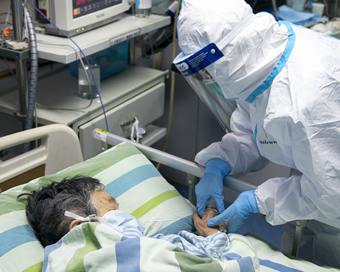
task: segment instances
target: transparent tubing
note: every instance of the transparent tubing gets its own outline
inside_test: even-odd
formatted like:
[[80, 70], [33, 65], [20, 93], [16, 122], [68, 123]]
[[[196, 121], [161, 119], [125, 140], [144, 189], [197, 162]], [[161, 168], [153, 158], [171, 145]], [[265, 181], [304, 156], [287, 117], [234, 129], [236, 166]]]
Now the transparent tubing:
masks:
[[[88, 78], [87, 75], [89, 68], [88, 63], [83, 66], [80, 62], [78, 69], [78, 92], [79, 96], [85, 99], [90, 99], [95, 98], [99, 96], [97, 92], [92, 90], [96, 90], [95, 82], [94, 81], [92, 77]], [[93, 60], [91, 56], [89, 56], [88, 59], [93, 75], [97, 84], [98, 89], [100, 90], [100, 68], [98, 64]]]

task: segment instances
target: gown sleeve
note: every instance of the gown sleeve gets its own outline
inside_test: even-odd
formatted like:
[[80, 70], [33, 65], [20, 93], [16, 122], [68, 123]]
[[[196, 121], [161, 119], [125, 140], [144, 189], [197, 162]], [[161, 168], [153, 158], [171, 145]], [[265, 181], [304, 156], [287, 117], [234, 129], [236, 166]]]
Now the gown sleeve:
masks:
[[241, 174], [245, 174], [250, 171], [257, 171], [262, 169], [268, 164], [268, 160], [260, 155], [259, 151], [256, 144], [250, 120], [249, 109], [248, 103], [240, 101], [237, 106], [231, 117], [231, 129], [234, 131], [225, 135], [220, 142], [213, 143], [198, 153], [195, 158], [195, 161], [201, 165], [205, 166], [209, 159], [219, 158], [227, 162], [230, 166], [230, 175]]

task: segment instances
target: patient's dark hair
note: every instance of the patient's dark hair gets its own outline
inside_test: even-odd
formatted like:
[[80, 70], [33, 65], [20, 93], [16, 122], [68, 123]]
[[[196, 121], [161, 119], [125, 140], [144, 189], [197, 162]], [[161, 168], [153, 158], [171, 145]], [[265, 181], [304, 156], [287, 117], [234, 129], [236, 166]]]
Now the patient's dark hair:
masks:
[[43, 187], [39, 190], [33, 191], [29, 193], [24, 193], [18, 196], [18, 198], [25, 196], [27, 196], [26, 214], [28, 221], [36, 236], [44, 247], [55, 243], [61, 239], [65, 234], [69, 232], [69, 225], [75, 219], [63, 216], [66, 210], [81, 216], [86, 217], [91, 214], [97, 214], [97, 211], [91, 201], [91, 195], [96, 188], [104, 189], [104, 185], [101, 184], [99, 180], [90, 177], [80, 176], [79, 175], [72, 178], [66, 178], [59, 182], [52, 181], [49, 185]]

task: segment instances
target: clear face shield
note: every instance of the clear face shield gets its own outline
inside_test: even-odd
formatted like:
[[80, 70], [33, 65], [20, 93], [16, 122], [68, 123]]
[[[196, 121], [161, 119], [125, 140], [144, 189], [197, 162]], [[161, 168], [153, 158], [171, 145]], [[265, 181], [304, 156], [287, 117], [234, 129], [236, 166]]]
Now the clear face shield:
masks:
[[175, 58], [174, 63], [178, 69], [193, 88], [203, 102], [213, 113], [222, 127], [226, 132], [230, 132], [230, 118], [232, 113], [236, 107], [236, 102], [230, 99], [225, 98], [223, 91], [213, 75], [217, 74], [213, 64], [224, 56], [221, 50], [229, 43], [253, 21], [255, 17], [254, 14], [252, 14], [244, 20], [223, 39], [217, 44], [212, 43], [195, 53], [187, 56], [181, 53]]

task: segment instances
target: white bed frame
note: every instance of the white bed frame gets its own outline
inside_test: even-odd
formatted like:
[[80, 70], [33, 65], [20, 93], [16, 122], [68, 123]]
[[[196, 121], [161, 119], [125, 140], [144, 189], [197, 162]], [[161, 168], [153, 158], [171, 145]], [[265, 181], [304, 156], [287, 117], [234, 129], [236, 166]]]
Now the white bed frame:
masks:
[[0, 157], [0, 191], [18, 185], [22, 184], [41, 176], [55, 173], [70, 166], [83, 161], [83, 158], [79, 141], [77, 134], [69, 126], [58, 124], [51, 124], [53, 125], [44, 126], [20, 132], [6, 136], [0, 138], [0, 151], [7, 150], [10, 148], [32, 141], [41, 140], [40, 146], [27, 152], [8, 159], [3, 161]]
[[[83, 161], [79, 140], [75, 132], [70, 128], [64, 125], [57, 124], [53, 124], [17, 133], [0, 138], [0, 151], [22, 144], [29, 141], [41, 140], [40, 146], [30, 151], [5, 161], [0, 161], [0, 188], [3, 183], [19, 177], [21, 183], [13, 183], [13, 187], [22, 183], [24, 175], [38, 166], [44, 165], [44, 173], [41, 175], [47, 175], [55, 173], [70, 166]], [[181, 171], [188, 174], [189, 200], [195, 205], [195, 198], [194, 187], [203, 175], [205, 168], [197, 164], [144, 145], [133, 142], [125, 138], [98, 129], [94, 129], [93, 134], [94, 138], [101, 141], [103, 151], [107, 149], [109, 145], [114, 146], [123, 142], [129, 142], [135, 146], [147, 157], [151, 160]], [[233, 177], [227, 176], [224, 182], [224, 186], [235, 191], [240, 192], [256, 189], [256, 186]], [[306, 220], [297, 220], [295, 236], [292, 254], [298, 256], [301, 231], [306, 224]], [[324, 223], [340, 229], [340, 219], [333, 221], [329, 220], [321, 221]], [[33, 179], [30, 175], [29, 178]]]

